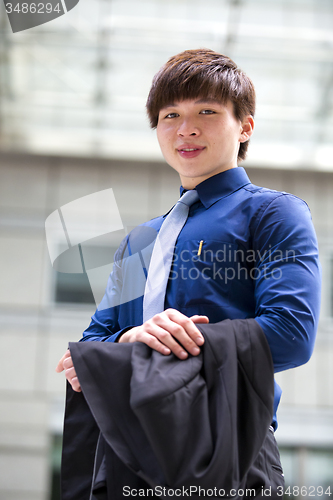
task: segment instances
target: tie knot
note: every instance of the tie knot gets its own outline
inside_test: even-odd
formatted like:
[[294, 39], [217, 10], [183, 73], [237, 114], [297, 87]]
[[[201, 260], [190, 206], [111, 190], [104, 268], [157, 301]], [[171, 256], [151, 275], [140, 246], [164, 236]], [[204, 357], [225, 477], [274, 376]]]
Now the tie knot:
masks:
[[183, 195], [178, 201], [178, 203], [180, 203], [190, 206], [194, 203], [199, 200], [199, 196], [196, 190], [190, 190], [183, 194]]

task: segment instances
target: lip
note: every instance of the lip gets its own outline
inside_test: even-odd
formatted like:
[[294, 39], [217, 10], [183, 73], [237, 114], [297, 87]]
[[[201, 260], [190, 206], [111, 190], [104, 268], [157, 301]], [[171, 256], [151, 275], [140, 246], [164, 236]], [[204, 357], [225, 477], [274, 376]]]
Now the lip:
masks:
[[195, 144], [183, 144], [176, 148], [181, 157], [186, 158], [193, 158], [199, 156], [201, 153], [205, 148], [204, 146], [200, 146]]

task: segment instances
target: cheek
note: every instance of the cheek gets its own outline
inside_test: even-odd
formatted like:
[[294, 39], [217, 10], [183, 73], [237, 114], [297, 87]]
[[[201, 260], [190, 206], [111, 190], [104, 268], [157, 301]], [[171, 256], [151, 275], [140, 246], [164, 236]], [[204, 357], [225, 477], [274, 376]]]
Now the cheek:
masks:
[[214, 138], [216, 143], [219, 142], [225, 148], [233, 149], [236, 144], [237, 147], [240, 134], [239, 131], [239, 127], [232, 124], [224, 124], [224, 126], [221, 126], [218, 131], [215, 131], [215, 136]]
[[157, 128], [157, 138], [160, 146], [162, 149], [165, 139], [165, 134], [162, 133], [161, 129]]
[[163, 128], [164, 129], [157, 130], [157, 137], [161, 150], [167, 152], [171, 150], [172, 144], [172, 133], [170, 130]]

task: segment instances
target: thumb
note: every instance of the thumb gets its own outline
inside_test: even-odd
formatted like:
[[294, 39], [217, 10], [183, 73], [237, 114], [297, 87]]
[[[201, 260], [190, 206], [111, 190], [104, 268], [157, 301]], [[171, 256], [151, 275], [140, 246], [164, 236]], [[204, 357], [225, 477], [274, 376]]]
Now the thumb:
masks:
[[58, 373], [62, 372], [64, 370], [63, 363], [63, 359], [59, 360], [59, 361], [56, 367], [55, 371]]
[[58, 373], [62, 372], [64, 369], [63, 364], [64, 360], [70, 356], [70, 352], [68, 349], [59, 361], [56, 367], [55, 371]]

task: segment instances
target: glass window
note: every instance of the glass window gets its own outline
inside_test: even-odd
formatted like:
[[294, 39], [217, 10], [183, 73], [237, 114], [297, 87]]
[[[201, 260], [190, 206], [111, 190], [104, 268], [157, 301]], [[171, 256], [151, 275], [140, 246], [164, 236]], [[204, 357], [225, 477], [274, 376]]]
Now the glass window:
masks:
[[[331, 485], [331, 496], [333, 496], [333, 450], [310, 450], [309, 449], [305, 466], [305, 476], [307, 480], [308, 485], [312, 485], [317, 487], [321, 486], [325, 489]], [[329, 495], [323, 495], [323, 497], [329, 498]]]
[[295, 449], [280, 448], [280, 456], [281, 462], [285, 477], [286, 485], [293, 485], [298, 483], [297, 453]]
[[61, 462], [62, 450], [62, 435], [57, 434], [52, 436], [51, 455], [51, 485], [50, 500], [61, 500], [60, 481]]
[[[104, 293], [107, 283], [108, 277], [112, 269], [112, 264], [113, 258], [118, 246], [104, 246], [90, 245], [83, 243], [82, 245], [78, 245], [81, 249], [81, 258], [78, 252], [74, 253], [65, 261], [56, 262], [54, 273], [54, 301], [59, 304], [67, 303], [88, 304], [99, 303]], [[92, 282], [89, 278], [90, 271], [95, 269], [101, 269], [97, 279]], [[76, 250], [73, 246], [70, 250]], [[66, 272], [61, 272], [60, 270], [66, 270]]]
[[56, 277], [55, 300], [56, 303], [76, 303], [89, 304], [94, 303], [94, 297], [90, 285], [87, 274], [85, 273], [78, 274], [57, 272]]
[[329, 277], [330, 279], [330, 304], [329, 313], [330, 317], [333, 317], [333, 256], [331, 256], [330, 263], [330, 273]]
[[[333, 496], [333, 450], [318, 449], [301, 447], [299, 448], [288, 448], [280, 447], [280, 451], [281, 461], [285, 476], [286, 490], [292, 493], [293, 489], [288, 490], [288, 487], [294, 487], [305, 488], [307, 492], [306, 498], [329, 498]], [[285, 497], [291, 499], [298, 495], [291, 496], [287, 494]], [[305, 496], [300, 493], [298, 497], [301, 498]], [[311, 487], [316, 488], [310, 492]]]

